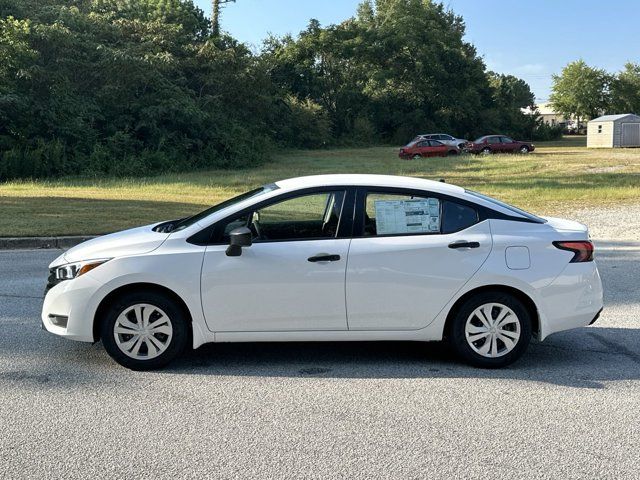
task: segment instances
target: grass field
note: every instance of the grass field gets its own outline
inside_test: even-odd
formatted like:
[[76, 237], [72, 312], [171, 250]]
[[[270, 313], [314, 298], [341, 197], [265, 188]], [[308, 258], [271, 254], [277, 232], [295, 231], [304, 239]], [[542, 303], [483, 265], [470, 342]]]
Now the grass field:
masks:
[[527, 155], [466, 156], [415, 160], [399, 160], [396, 148], [386, 147], [287, 152], [277, 155], [272, 162], [255, 169], [228, 171], [216, 170], [142, 178], [68, 178], [52, 181], [19, 181], [0, 184], [0, 236], [37, 236], [105, 233], [129, 227], [187, 215], [255, 186], [285, 178], [303, 175], [326, 173], [370, 173], [404, 175], [433, 179], [444, 178], [447, 182], [478, 190], [538, 214], [559, 214], [584, 206], [640, 203], [640, 149], [586, 150], [583, 138], [576, 137], [539, 145], [534, 153]]

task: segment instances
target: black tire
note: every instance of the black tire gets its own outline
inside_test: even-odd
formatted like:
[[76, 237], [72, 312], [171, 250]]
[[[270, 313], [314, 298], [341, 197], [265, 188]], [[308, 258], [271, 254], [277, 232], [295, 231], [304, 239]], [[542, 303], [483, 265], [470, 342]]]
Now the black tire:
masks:
[[[485, 292], [469, 298], [459, 309], [452, 320], [449, 331], [449, 341], [454, 350], [463, 361], [473, 366], [481, 368], [498, 368], [506, 366], [514, 362], [523, 355], [529, 345], [532, 333], [532, 326], [531, 315], [522, 302], [512, 295], [500, 292]], [[516, 315], [520, 328], [520, 334], [514, 348], [504, 355], [491, 358], [482, 355], [473, 350], [467, 340], [465, 333], [465, 327], [468, 319], [477, 308], [488, 303], [496, 303], [508, 307]], [[505, 349], [506, 344], [498, 340]]]
[[[158, 369], [163, 367], [184, 352], [190, 338], [189, 321], [182, 308], [176, 302], [159, 292], [151, 290], [146, 290], [125, 294], [115, 300], [106, 312], [101, 321], [101, 339], [108, 354], [119, 364], [129, 369], [141, 371]], [[165, 351], [154, 358], [143, 360], [130, 357], [121, 350], [116, 341], [114, 329], [118, 317], [129, 308], [137, 304], [147, 304], [159, 308], [169, 317], [172, 329], [172, 334]]]
[[486, 147], [482, 149], [480, 153], [486, 155], [491, 154], [492, 152], [491, 148], [487, 147]]
[[454, 156], [458, 154], [458, 151], [456, 150], [449, 150], [448, 152], [448, 156]]
[[519, 149], [519, 153], [524, 154], [528, 154], [529, 152], [529, 147], [525, 146], [523, 146]]
[[419, 154], [416, 154], [411, 157], [414, 160], [420, 159], [423, 157]]

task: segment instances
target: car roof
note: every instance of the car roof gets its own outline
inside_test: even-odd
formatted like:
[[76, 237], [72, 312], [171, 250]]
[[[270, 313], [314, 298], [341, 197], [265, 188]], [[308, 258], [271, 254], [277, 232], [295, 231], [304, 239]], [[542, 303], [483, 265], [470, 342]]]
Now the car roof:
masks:
[[411, 177], [387, 175], [365, 174], [329, 174], [327, 175], [318, 175], [292, 178], [275, 182], [278, 187], [285, 190], [295, 190], [304, 188], [334, 186], [357, 186], [392, 187], [425, 190], [447, 194], [459, 195], [464, 194], [465, 190], [461, 187], [437, 181]]

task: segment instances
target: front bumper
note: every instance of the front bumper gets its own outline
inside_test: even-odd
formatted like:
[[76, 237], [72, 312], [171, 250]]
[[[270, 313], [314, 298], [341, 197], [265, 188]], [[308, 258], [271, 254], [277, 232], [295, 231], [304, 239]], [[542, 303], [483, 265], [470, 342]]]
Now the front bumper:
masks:
[[[93, 312], [90, 306], [95, 293], [101, 285], [88, 275], [83, 275], [82, 277], [62, 282], [52, 287], [47, 291], [44, 301], [41, 316], [42, 327], [49, 332], [67, 338], [78, 341], [89, 342], [94, 342], [93, 327]], [[66, 316], [66, 326], [64, 321]]]

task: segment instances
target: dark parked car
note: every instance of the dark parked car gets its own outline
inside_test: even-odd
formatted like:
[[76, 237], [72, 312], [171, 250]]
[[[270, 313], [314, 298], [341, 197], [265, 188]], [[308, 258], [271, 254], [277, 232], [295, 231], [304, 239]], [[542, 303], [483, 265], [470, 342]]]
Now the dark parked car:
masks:
[[439, 141], [434, 140], [417, 139], [419, 140], [414, 140], [399, 150], [399, 157], [403, 159], [414, 159], [424, 157], [433, 157], [437, 156], [444, 157], [457, 154], [461, 151], [458, 147], [446, 145]]
[[477, 154], [506, 153], [520, 153], [525, 154], [534, 151], [535, 147], [532, 143], [513, 140], [509, 137], [502, 135], [488, 135], [479, 138], [468, 144], [465, 148], [466, 151]]

